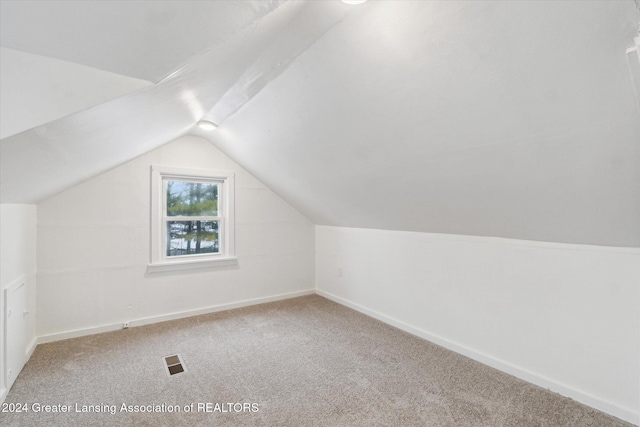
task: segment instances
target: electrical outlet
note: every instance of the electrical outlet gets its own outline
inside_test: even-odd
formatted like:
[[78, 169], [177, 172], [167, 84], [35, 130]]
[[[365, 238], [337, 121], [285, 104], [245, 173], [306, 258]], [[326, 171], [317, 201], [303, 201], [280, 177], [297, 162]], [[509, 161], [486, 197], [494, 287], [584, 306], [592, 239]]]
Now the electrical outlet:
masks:
[[342, 277], [343, 275], [343, 269], [340, 265], [340, 267], [338, 267], [337, 272], [337, 276]]
[[130, 322], [129, 321], [125, 321], [123, 324], [123, 329], [125, 329], [129, 328], [130, 324]]

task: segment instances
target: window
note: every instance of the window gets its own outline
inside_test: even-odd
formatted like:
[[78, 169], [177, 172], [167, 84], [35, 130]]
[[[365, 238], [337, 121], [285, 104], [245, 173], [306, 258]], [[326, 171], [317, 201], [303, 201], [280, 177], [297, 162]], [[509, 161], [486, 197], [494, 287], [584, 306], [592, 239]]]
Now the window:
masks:
[[176, 168], [160, 166], [152, 166], [151, 221], [151, 262], [148, 267], [148, 272], [154, 272], [209, 267], [216, 265], [227, 265], [236, 263], [234, 248], [234, 174], [227, 172]]

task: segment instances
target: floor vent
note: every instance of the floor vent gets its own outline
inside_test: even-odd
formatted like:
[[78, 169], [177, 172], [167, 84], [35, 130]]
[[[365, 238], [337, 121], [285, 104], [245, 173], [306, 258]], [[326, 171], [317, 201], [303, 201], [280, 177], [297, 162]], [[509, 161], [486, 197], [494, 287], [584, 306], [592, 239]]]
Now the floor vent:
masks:
[[184, 363], [180, 354], [176, 354], [172, 355], [163, 357], [167, 375], [170, 376], [178, 374], [184, 372], [186, 372], [186, 368]]

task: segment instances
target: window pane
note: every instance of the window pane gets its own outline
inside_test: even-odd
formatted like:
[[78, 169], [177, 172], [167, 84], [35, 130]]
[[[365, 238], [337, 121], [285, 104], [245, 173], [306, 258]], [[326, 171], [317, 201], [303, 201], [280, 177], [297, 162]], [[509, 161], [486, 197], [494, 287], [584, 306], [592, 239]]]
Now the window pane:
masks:
[[219, 244], [219, 221], [167, 221], [166, 225], [167, 241], [166, 255], [167, 257], [209, 253], [218, 253], [220, 249]]
[[167, 216], [218, 216], [218, 183], [204, 183], [177, 181], [167, 181], [167, 189], [166, 200]]

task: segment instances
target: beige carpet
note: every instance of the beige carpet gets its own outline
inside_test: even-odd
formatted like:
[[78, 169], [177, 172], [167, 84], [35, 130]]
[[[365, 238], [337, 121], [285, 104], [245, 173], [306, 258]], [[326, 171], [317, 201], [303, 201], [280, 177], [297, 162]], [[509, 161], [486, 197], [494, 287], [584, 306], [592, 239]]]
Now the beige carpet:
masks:
[[[403, 332], [318, 296], [310, 296], [290, 300], [41, 345], [36, 350], [7, 397], [6, 403], [27, 404], [28, 412], [0, 413], [0, 426], [197, 426], [202, 425], [245, 426], [625, 426], [629, 424], [505, 374]], [[162, 356], [180, 353], [188, 371], [170, 377], [165, 373]], [[71, 413], [43, 411], [67, 408]]]

